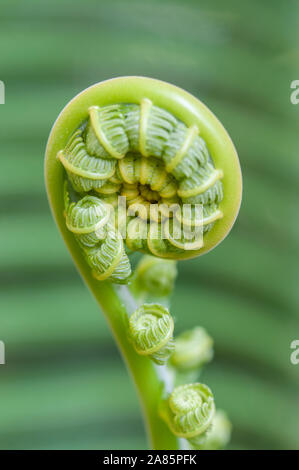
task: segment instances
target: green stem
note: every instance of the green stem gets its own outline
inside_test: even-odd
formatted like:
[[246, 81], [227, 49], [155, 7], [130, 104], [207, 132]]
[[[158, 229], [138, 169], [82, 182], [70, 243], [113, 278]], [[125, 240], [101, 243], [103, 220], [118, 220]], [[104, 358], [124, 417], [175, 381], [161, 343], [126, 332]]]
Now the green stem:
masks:
[[83, 279], [95, 297], [110, 327], [136, 387], [143, 412], [147, 431], [152, 449], [165, 449], [173, 450], [178, 449], [178, 441], [158, 414], [158, 409], [163, 391], [163, 382], [158, 376], [157, 371], [150, 359], [138, 355], [129, 341], [127, 335], [127, 327], [128, 315], [132, 312], [130, 306], [130, 299], [133, 300], [128, 291], [125, 297], [120, 295], [121, 290], [108, 281], [97, 281], [93, 276], [72, 233], [68, 231], [65, 224], [63, 191], [64, 177], [62, 167], [56, 159], [57, 151], [54, 146], [53, 152], [46, 161], [45, 171], [49, 201], [55, 221], [75, 263]]
[[[126, 327], [128, 316], [131, 312], [129, 302], [125, 302], [125, 299], [113, 285], [108, 282], [101, 282], [94, 286], [89, 286], [94, 294], [111, 329], [115, 339], [136, 387], [142, 409], [150, 444], [152, 449], [174, 450], [179, 449], [178, 439], [172, 433], [158, 414], [159, 403], [161, 399], [164, 385], [162, 380], [158, 376], [156, 369], [152, 362], [148, 359], [137, 354], [128, 340]], [[125, 293], [129, 296], [129, 292]]]
[[220, 208], [223, 214], [222, 222], [205, 236], [205, 246], [198, 252], [184, 252], [180, 258], [198, 255], [210, 250], [225, 237], [233, 224], [239, 208], [241, 196], [241, 174], [236, 151], [226, 131], [214, 115], [199, 101], [183, 90], [164, 82], [143, 77], [121, 77], [94, 85], [78, 95], [65, 107], [55, 123], [48, 140], [45, 163], [45, 175], [48, 196], [53, 215], [61, 234], [80, 273], [97, 300], [108, 322], [136, 386], [143, 411], [151, 444], [153, 449], [178, 449], [178, 441], [159, 416], [158, 409], [163, 391], [163, 375], [159, 373], [150, 360], [137, 354], [127, 339], [127, 324], [130, 306], [130, 297], [122, 298], [121, 291], [108, 282], [98, 281], [94, 278], [80, 248], [73, 235], [66, 227], [64, 213], [64, 196], [63, 191], [65, 176], [64, 169], [57, 157], [60, 151], [65, 148], [73, 131], [86, 121], [90, 107], [121, 103], [141, 104], [145, 98], [161, 108], [165, 109], [188, 127], [197, 126], [208, 147], [216, 167], [223, 171], [224, 193], [230, 195], [222, 200]]

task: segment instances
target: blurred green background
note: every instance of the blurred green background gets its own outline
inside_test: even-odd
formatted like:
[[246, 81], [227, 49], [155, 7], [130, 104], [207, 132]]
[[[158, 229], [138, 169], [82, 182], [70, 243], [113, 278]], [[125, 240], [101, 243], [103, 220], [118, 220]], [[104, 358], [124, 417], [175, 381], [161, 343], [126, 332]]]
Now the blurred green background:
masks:
[[203, 379], [214, 390], [217, 405], [228, 411], [234, 427], [231, 449], [299, 449], [299, 367], [290, 364], [290, 342], [299, 337], [298, 288], [298, 218], [296, 209], [298, 188], [298, 126], [299, 108], [290, 104], [290, 82], [299, 78], [298, 30], [299, 6], [298, 1], [216, 0], [102, 0], [72, 0], [24, 1], [2, 0], [0, 24], [0, 79], [6, 83], [6, 104], [0, 106], [0, 222], [0, 339], [6, 343], [6, 365], [0, 366], [0, 449], [139, 449], [147, 446], [139, 407], [132, 384], [97, 305], [79, 277], [51, 217], [44, 188], [43, 157], [49, 131], [58, 113], [75, 94], [95, 82], [120, 75], [144, 75], [175, 83], [197, 96], [212, 109], [230, 133], [239, 153], [244, 177], [244, 198], [239, 218], [230, 236], [213, 252], [195, 260], [181, 263], [173, 304], [177, 332], [200, 323], [216, 341], [216, 358], [204, 371]]

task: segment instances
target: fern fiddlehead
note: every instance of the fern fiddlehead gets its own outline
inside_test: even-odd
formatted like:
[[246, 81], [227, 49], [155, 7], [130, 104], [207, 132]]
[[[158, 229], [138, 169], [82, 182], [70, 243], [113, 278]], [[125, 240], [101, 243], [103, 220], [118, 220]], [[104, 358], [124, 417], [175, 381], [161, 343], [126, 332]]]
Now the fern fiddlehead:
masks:
[[[143, 252], [159, 257], [173, 259], [187, 258], [200, 254], [200, 250], [204, 245], [202, 234], [213, 230], [213, 226], [224, 216], [219, 206], [223, 198], [223, 170], [215, 166], [205, 141], [199, 134], [197, 125], [188, 126], [166, 110], [157, 106], [148, 98], [142, 98], [140, 104], [126, 104], [120, 103], [103, 106], [91, 106], [88, 110], [88, 116], [72, 134], [64, 149], [60, 150], [57, 156], [64, 167], [73, 188], [79, 195], [92, 193], [94, 198], [106, 203], [114, 201], [120, 196], [125, 197], [129, 216], [126, 221], [124, 242], [130, 250]], [[93, 250], [83, 249], [88, 263], [92, 265], [98, 279], [108, 278], [115, 282], [125, 282], [130, 274], [124, 250], [120, 256], [120, 242], [116, 242], [118, 236], [117, 229], [108, 244], [110, 249], [117, 251], [118, 256], [109, 259], [110, 265], [114, 267], [107, 271], [107, 267], [101, 265], [102, 257], [97, 251], [103, 251], [104, 243], [93, 244]], [[202, 225], [200, 233], [193, 234], [192, 230], [199, 221]], [[195, 210], [194, 204], [202, 204], [202, 219]], [[177, 229], [184, 224], [184, 233], [177, 234]], [[190, 204], [189, 211], [183, 209], [185, 204]], [[104, 222], [109, 226], [109, 219]], [[105, 232], [111, 233], [108, 227]]]
[[199, 369], [213, 358], [213, 340], [202, 327], [197, 327], [192, 330], [185, 331], [175, 339], [175, 350], [171, 357], [171, 365], [182, 371], [190, 371]]
[[148, 255], [143, 255], [135, 270], [135, 276], [132, 281], [131, 288], [134, 294], [139, 297], [146, 296], [157, 298], [162, 298], [170, 295], [174, 287], [175, 280], [177, 276], [177, 262], [174, 260], [167, 260]]
[[174, 349], [173, 335], [174, 323], [168, 309], [158, 304], [144, 304], [131, 315], [129, 322], [129, 333], [135, 349], [138, 354], [144, 355], [149, 357], [156, 363], [160, 365], [164, 365]]
[[193, 384], [187, 384], [176, 387], [161, 407], [161, 414], [174, 434], [179, 437], [187, 439], [193, 446], [198, 447], [204, 442], [211, 427], [215, 414], [215, 406], [213, 394], [210, 389], [205, 385], [198, 382]]
[[[216, 246], [229, 232], [237, 215], [241, 197], [241, 174], [237, 156], [229, 136], [214, 115], [201, 103], [183, 90], [163, 82], [140, 77], [125, 77], [96, 84], [75, 97], [62, 112], [55, 123], [48, 142], [46, 156], [46, 180], [49, 199], [54, 217], [77, 266], [101, 307], [113, 331], [114, 335], [132, 373], [144, 409], [153, 448], [176, 449], [179, 445], [175, 436], [184, 436], [199, 446], [199, 436], [205, 435], [214, 407], [209, 388], [199, 384], [184, 386], [185, 400], [196, 404], [195, 419], [191, 420], [196, 429], [187, 431], [185, 414], [192, 417], [191, 409], [179, 410], [179, 391], [176, 387], [167, 403], [166, 426], [158, 413], [158, 404], [161, 399], [163, 375], [158, 375], [152, 363], [164, 364], [173, 352], [173, 321], [162, 305], [136, 308], [128, 292], [114, 286], [127, 283], [131, 280], [130, 252], [141, 252], [155, 260], [143, 262], [135, 279], [146, 293], [163, 297], [170, 293], [176, 273], [175, 260], [186, 259], [201, 255]], [[126, 215], [124, 218], [118, 197], [125, 198]], [[155, 283], [155, 277], [164, 270], [165, 279]], [[133, 335], [128, 335], [127, 326], [132, 326]], [[183, 224], [184, 231], [177, 233], [177, 228]], [[178, 355], [173, 354], [178, 370]], [[190, 364], [190, 357], [184, 365]]]
[[210, 430], [207, 434], [206, 438], [199, 442], [196, 448], [203, 450], [217, 450], [225, 448], [230, 441], [232, 426], [225, 412], [221, 410], [217, 410], [214, 417], [212, 425]]

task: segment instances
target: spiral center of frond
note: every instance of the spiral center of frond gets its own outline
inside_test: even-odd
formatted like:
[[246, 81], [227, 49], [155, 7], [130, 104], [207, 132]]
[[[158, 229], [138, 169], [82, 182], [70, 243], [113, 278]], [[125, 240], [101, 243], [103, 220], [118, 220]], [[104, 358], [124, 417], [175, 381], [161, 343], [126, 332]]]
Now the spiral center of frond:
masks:
[[162, 365], [166, 362], [172, 352], [174, 347], [173, 338], [173, 333], [174, 325], [173, 320], [168, 310], [160, 304], [143, 304], [140, 308], [136, 310], [130, 318], [129, 324], [130, 336], [136, 351], [140, 354], [148, 356], [158, 364]]
[[210, 427], [215, 413], [215, 407], [213, 395], [208, 386], [196, 382], [195, 384], [188, 384], [179, 386], [174, 389], [169, 398], [166, 408], [164, 417], [175, 435], [189, 439], [194, 445], [198, 442]]
[[[158, 257], [176, 259], [188, 251], [198, 251], [204, 244], [203, 235], [212, 230], [214, 225], [222, 216], [219, 204], [222, 199], [222, 170], [215, 167], [205, 142], [200, 136], [200, 130], [195, 126], [188, 127], [167, 111], [153, 105], [146, 97], [140, 104], [118, 104], [101, 107], [93, 106], [89, 109], [89, 117], [72, 135], [66, 147], [57, 154], [66, 170], [70, 184], [80, 200], [68, 204], [66, 215], [68, 228], [75, 233], [87, 259], [98, 279], [110, 279], [116, 282], [125, 282], [130, 274], [130, 268], [125, 249], [151, 254]], [[113, 208], [114, 215], [119, 216], [119, 197], [125, 198], [125, 206], [128, 211], [124, 230], [119, 227], [119, 219], [114, 225], [102, 206], [98, 208], [95, 199]], [[83, 240], [78, 231], [77, 212], [80, 212], [81, 224], [86, 223]], [[120, 232], [123, 240], [117, 241]], [[97, 210], [104, 213], [98, 217]], [[178, 230], [178, 226], [183, 226], [184, 230]], [[201, 206], [201, 213], [196, 209]], [[78, 211], [75, 204], [80, 206]]]
[[185, 390], [179, 395], [174, 397], [171, 403], [171, 408], [172, 406], [173, 411], [179, 415], [183, 415], [188, 412], [194, 410], [194, 408], [199, 407], [202, 405], [202, 401], [203, 401], [201, 397], [197, 392], [196, 390], [188, 389], [190, 390]]

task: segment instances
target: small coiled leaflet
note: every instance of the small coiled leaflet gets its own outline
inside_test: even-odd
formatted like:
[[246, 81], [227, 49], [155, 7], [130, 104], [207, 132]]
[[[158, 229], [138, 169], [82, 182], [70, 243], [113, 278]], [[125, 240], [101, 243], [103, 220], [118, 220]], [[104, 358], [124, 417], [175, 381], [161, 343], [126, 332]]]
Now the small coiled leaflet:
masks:
[[213, 341], [204, 328], [196, 327], [191, 330], [186, 331], [179, 335], [175, 340], [175, 349], [170, 360], [171, 365], [175, 367], [180, 371], [185, 371], [198, 370], [206, 363], [212, 360], [213, 356]]
[[177, 436], [186, 439], [195, 447], [201, 445], [206, 437], [208, 432], [211, 427], [215, 414], [215, 407], [213, 394], [210, 389], [206, 385], [199, 383], [180, 385], [175, 388], [169, 397], [164, 403], [161, 409], [161, 415], [167, 423], [172, 432]]
[[132, 290], [137, 296], [148, 295], [155, 297], [161, 297], [168, 296], [173, 289], [176, 277], [177, 277], [177, 270], [176, 261], [160, 259], [156, 257], [148, 255], [144, 255], [138, 264], [135, 271], [135, 276], [132, 283]]
[[[97, 243], [84, 250], [87, 260], [91, 264], [98, 279], [108, 279], [124, 283], [129, 277], [129, 270], [123, 254], [126, 246], [130, 251], [140, 251], [160, 258], [177, 259], [189, 252], [200, 250], [204, 243], [203, 234], [213, 229], [214, 224], [223, 216], [218, 206], [223, 197], [221, 178], [223, 170], [215, 168], [204, 141], [199, 135], [199, 130], [195, 125], [188, 127], [167, 111], [155, 105], [145, 97], [140, 104], [115, 104], [101, 107], [93, 106], [89, 108], [89, 117], [73, 134], [65, 148], [59, 152], [57, 156], [65, 168], [70, 182], [78, 197], [91, 196], [115, 207], [119, 196], [125, 197], [129, 216], [126, 221], [124, 251], [116, 240], [118, 236], [117, 227], [112, 235], [108, 222], [103, 234], [110, 234], [107, 252], [114, 250], [119, 254], [106, 260], [114, 266], [106, 278], [107, 267], [100, 264], [106, 252], [105, 245]], [[199, 216], [194, 204], [202, 204], [202, 214], [198, 225]], [[183, 204], [190, 204], [189, 212], [183, 209]], [[84, 238], [92, 241], [94, 235]], [[183, 223], [184, 230], [179, 230]], [[202, 228], [195, 230], [199, 224]]]
[[198, 443], [197, 448], [201, 450], [217, 450], [224, 449], [230, 441], [232, 426], [225, 412], [217, 409], [215, 416], [213, 420], [212, 426], [205, 439], [203, 439], [202, 443]]
[[158, 304], [144, 304], [131, 315], [129, 322], [129, 336], [137, 353], [143, 355], [147, 356], [157, 364], [162, 365], [166, 363], [174, 348], [173, 335], [174, 323], [168, 309]]
[[104, 280], [108, 278], [116, 283], [121, 283], [131, 275], [131, 268], [129, 260], [125, 252], [123, 240], [120, 236], [109, 223], [110, 215], [109, 206], [96, 197], [90, 196], [85, 196], [76, 203], [69, 203], [69, 197], [66, 188], [65, 203], [66, 207], [65, 214], [67, 228], [74, 234], [84, 253], [88, 263], [93, 270], [94, 276], [100, 280]]

